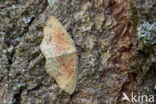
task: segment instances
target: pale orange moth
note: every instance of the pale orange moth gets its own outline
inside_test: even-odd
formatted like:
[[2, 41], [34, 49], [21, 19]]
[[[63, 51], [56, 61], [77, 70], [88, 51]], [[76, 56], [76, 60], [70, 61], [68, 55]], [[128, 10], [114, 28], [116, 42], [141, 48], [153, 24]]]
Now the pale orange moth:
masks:
[[75, 90], [77, 82], [77, 51], [74, 43], [70, 36], [59, 21], [59, 20], [52, 16], [48, 16], [48, 18], [45, 24], [44, 30], [44, 37], [40, 46], [40, 48], [42, 52], [46, 59], [46, 70], [49, 75], [55, 79], [58, 85], [61, 89], [69, 94], [72, 94]]

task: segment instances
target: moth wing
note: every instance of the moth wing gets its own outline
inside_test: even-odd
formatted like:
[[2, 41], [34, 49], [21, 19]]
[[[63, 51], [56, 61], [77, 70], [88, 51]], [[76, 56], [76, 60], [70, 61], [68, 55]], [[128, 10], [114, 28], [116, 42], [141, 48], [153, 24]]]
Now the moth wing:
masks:
[[46, 70], [48, 74], [52, 77], [54, 77], [56, 81], [60, 88], [70, 94], [72, 94], [74, 91], [76, 87], [77, 79], [77, 52], [74, 43], [69, 35], [61, 24], [55, 17], [51, 16], [49, 16], [45, 26], [44, 29], [44, 39], [43, 39], [40, 47], [42, 52], [46, 58]]

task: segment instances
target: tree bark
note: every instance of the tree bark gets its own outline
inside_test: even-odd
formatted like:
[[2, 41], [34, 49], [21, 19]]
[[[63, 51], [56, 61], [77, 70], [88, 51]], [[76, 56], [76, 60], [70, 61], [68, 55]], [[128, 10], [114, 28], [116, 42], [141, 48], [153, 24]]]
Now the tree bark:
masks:
[[[153, 24], [156, 19], [156, 0], [150, 0], [147, 1], [143, 0], [47, 0], [18, 0], [14, 1], [6, 0], [1, 0], [0, 3], [0, 74], [0, 104], [132, 104], [136, 102], [122, 101], [123, 93], [124, 92], [130, 97], [132, 92], [136, 94], [141, 93], [139, 94], [154, 95], [156, 92], [156, 73], [155, 69], [156, 65], [156, 45], [144, 45], [140, 48], [142, 42], [138, 37], [138, 33], [137, 28], [145, 21]], [[43, 28], [48, 15], [55, 16], [63, 25], [73, 40], [78, 51], [78, 81], [76, 90], [71, 96], [60, 90], [54, 79], [48, 76], [45, 69], [45, 57], [41, 52], [39, 47], [43, 38]]]

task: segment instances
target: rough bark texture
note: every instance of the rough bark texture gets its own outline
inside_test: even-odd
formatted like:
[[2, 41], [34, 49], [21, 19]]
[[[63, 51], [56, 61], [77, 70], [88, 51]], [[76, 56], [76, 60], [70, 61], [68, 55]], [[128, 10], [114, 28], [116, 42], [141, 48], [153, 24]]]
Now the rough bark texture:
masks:
[[[131, 92], [145, 94], [156, 94], [156, 45], [149, 45], [141, 44], [143, 40], [139, 40], [137, 35], [138, 33], [137, 28], [145, 21], [153, 24], [156, 20], [156, 0], [47, 0], [1, 0], [0, 3], [0, 104], [131, 104], [128, 102], [122, 102], [122, 92], [126, 92], [130, 96]], [[71, 36], [78, 50], [79, 59], [78, 70], [78, 82], [76, 90], [71, 96], [64, 92], [62, 92], [54, 80], [49, 77], [45, 70], [45, 58], [41, 52], [39, 46], [43, 38], [43, 28], [47, 15], [52, 15], [59, 19], [60, 21]]]

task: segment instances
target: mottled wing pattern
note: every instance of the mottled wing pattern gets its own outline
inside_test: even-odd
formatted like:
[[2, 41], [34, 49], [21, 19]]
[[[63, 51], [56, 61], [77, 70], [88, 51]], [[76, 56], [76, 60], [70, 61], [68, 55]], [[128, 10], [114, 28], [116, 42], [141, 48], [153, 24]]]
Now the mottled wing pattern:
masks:
[[77, 79], [77, 70], [76, 72], [77, 66], [77, 54], [76, 49], [74, 43], [69, 35], [61, 24], [55, 17], [51, 16], [49, 16], [47, 20], [46, 25], [44, 28], [44, 39], [43, 39], [40, 47], [42, 52], [46, 58], [46, 68], [47, 72], [50, 76], [55, 78], [56, 81], [60, 88], [70, 94], [72, 94], [74, 91], [76, 87]]

